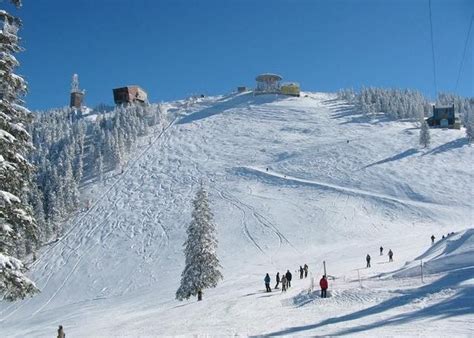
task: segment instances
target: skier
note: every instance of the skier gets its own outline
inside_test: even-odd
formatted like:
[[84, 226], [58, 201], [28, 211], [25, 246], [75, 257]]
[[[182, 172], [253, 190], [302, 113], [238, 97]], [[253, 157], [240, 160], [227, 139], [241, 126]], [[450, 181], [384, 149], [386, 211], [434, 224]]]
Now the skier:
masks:
[[369, 254], [367, 254], [366, 258], [367, 264], [366, 268], [367, 266], [367, 268], [371, 267], [370, 262], [371, 258]]
[[302, 266], [301, 265], [299, 269], [300, 275], [300, 279], [303, 279], [304, 274], [304, 270]]
[[393, 253], [391, 249], [390, 249], [388, 253], [389, 258], [389, 262], [393, 262]]
[[384, 255], [383, 254], [383, 248], [381, 245], [380, 250], [380, 256]]
[[282, 285], [282, 292], [286, 292], [287, 290], [287, 281], [286, 274], [283, 274], [281, 281]]
[[276, 277], [276, 284], [274, 288], [274, 289], [278, 289], [278, 287], [280, 283], [280, 277], [279, 272], [277, 272]]
[[321, 293], [321, 298], [326, 298], [327, 296], [328, 282], [326, 278], [326, 275], [323, 275], [320, 281]]
[[65, 336], [66, 336], [62, 325], [59, 325], [57, 338], [65, 338]]
[[271, 280], [271, 279], [268, 273], [267, 273], [264, 279], [265, 284], [266, 288], [266, 292], [271, 292], [270, 284]]
[[307, 278], [308, 274], [308, 265], [306, 264], [305, 263], [303, 269], [304, 267], [304, 277]]
[[434, 244], [435, 238], [435, 237], [433, 234], [431, 237], [432, 244]]
[[288, 269], [286, 273], [287, 284], [287, 288], [290, 288], [291, 286], [292, 275], [290, 271]]

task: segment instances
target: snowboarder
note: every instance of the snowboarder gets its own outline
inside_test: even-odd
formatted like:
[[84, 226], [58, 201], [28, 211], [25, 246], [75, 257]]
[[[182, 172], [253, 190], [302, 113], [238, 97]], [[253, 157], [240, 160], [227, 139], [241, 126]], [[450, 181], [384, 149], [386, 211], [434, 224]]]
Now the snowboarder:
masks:
[[381, 245], [380, 250], [380, 256], [384, 255], [383, 254], [383, 248]]
[[393, 253], [391, 249], [390, 249], [388, 253], [389, 258], [389, 262], [393, 262]]
[[278, 287], [280, 283], [280, 277], [279, 272], [277, 272], [276, 277], [276, 284], [274, 288], [274, 289], [278, 289]]
[[326, 298], [327, 296], [328, 283], [327, 279], [325, 275], [323, 275], [320, 281], [321, 293], [321, 298]]
[[286, 274], [283, 274], [281, 281], [282, 285], [282, 292], [286, 292], [287, 290], [287, 281]]
[[304, 277], [307, 278], [308, 274], [308, 269], [309, 269], [307, 264], [304, 264], [304, 268], [303, 266], [304, 270]]
[[433, 236], [432, 234], [431, 239], [432, 244], [434, 244], [435, 238], [434, 234]]
[[66, 336], [62, 325], [59, 325], [57, 338], [65, 338], [65, 336]]
[[271, 279], [268, 273], [267, 273], [264, 279], [265, 284], [266, 288], [266, 292], [271, 292], [270, 284], [271, 280]]
[[366, 258], [367, 264], [366, 268], [367, 266], [367, 268], [371, 267], [370, 262], [371, 258], [369, 254], [367, 254]]
[[299, 269], [300, 275], [300, 279], [303, 279], [304, 274], [304, 270], [302, 266], [301, 265]]
[[286, 273], [287, 284], [287, 288], [290, 288], [291, 286], [292, 275], [290, 271], [288, 269]]

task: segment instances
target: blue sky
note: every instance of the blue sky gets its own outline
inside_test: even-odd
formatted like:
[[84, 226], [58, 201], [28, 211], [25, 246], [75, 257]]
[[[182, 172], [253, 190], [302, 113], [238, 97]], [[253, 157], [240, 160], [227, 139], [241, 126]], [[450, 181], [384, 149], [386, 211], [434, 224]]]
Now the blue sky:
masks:
[[[239, 85], [253, 86], [256, 74], [264, 72], [277, 72], [287, 80], [300, 82], [303, 90], [318, 91], [335, 91], [341, 88], [367, 86], [414, 88], [433, 98], [434, 93], [428, 0], [334, 0], [330, 1], [304, 0], [220, 0], [216, 1], [170, 0], [25, 0], [22, 9], [15, 11], [25, 22], [20, 34], [26, 51], [17, 56], [22, 64], [19, 71], [30, 83], [30, 92], [26, 98], [29, 109], [42, 109], [67, 105], [72, 73], [79, 73], [82, 88], [87, 89], [86, 102], [90, 107], [100, 103], [112, 103], [112, 88], [129, 84], [139, 84], [148, 91], [150, 100], [154, 102], [186, 97], [191, 94], [221, 94], [229, 92]], [[470, 21], [474, 11], [474, 0], [432, 0], [437, 81], [439, 90], [454, 92]], [[457, 92], [465, 96], [474, 96], [473, 27]]]

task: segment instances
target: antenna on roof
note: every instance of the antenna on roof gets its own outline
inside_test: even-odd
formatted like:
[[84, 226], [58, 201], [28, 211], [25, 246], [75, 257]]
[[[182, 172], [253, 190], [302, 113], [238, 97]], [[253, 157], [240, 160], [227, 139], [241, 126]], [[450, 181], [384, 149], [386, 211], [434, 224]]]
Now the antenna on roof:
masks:
[[79, 88], [79, 81], [78, 74], [73, 74], [72, 78], [71, 87], [71, 93], [75, 93], [82, 92]]

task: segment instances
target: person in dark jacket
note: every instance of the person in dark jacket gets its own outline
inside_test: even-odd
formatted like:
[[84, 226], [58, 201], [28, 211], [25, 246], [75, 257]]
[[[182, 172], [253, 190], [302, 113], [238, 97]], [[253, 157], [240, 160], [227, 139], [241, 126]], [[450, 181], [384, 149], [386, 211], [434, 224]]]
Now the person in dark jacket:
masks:
[[393, 253], [391, 249], [390, 249], [388, 253], [389, 258], [389, 262], [392, 262], [393, 260]]
[[321, 294], [321, 298], [326, 298], [327, 296], [328, 283], [327, 279], [325, 275], [323, 275], [320, 281]]
[[57, 338], [65, 338], [66, 336], [62, 325], [59, 325]]
[[302, 266], [301, 265], [299, 269], [300, 275], [300, 279], [303, 279], [304, 274], [304, 270]]
[[380, 246], [380, 256], [384, 255], [383, 254], [383, 248], [384, 247]]
[[435, 237], [433, 234], [431, 237], [432, 244], [434, 244], [435, 238]]
[[270, 284], [271, 280], [271, 279], [268, 273], [267, 273], [264, 279], [265, 284], [266, 288], [266, 292], [271, 292]]
[[280, 277], [279, 272], [277, 272], [276, 277], [276, 284], [274, 288], [274, 289], [278, 289], [278, 287], [280, 283]]
[[368, 253], [366, 257], [367, 267], [366, 265], [367, 268], [371, 267], [370, 262], [371, 258], [369, 254]]
[[309, 268], [307, 264], [305, 264], [303, 268], [304, 270], [304, 277], [307, 278], [308, 274], [308, 270]]
[[285, 275], [287, 280], [287, 288], [290, 288], [291, 286], [292, 275], [290, 271], [288, 269]]

